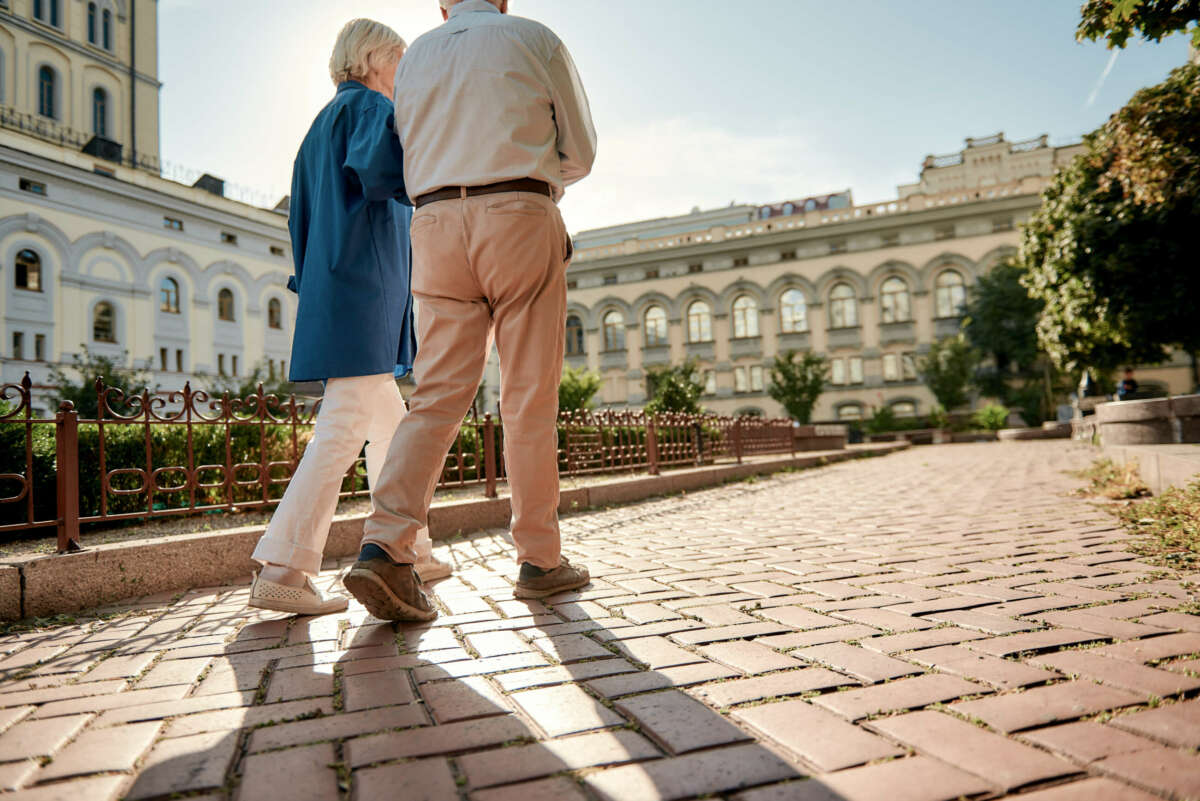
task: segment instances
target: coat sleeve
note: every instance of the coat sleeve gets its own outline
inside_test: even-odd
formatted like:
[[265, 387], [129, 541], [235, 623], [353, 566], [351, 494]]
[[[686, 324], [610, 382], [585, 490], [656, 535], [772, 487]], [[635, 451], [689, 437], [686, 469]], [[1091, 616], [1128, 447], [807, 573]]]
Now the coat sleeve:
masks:
[[403, 155], [398, 137], [394, 130], [394, 117], [387, 101], [358, 110], [350, 126], [343, 169], [346, 176], [359, 184], [367, 201], [380, 201], [392, 199], [411, 205], [406, 193], [403, 176]]

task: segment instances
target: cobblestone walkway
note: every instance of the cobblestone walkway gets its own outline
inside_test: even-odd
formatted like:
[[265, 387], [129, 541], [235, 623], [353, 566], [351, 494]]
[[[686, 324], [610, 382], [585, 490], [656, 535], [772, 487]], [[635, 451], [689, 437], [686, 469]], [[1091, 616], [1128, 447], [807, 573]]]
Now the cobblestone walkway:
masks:
[[[197, 590], [176, 598], [148, 598], [113, 618], [0, 639], [0, 789], [18, 789], [13, 799], [133, 799], [549, 801], [727, 798], [745, 801], [808, 799], [922, 801], [1015, 794], [1032, 801], [1200, 798], [1200, 618], [1177, 611], [1195, 590], [1128, 554], [1111, 515], [1068, 493], [1080, 483], [1062, 472], [1088, 463], [1090, 450], [1057, 442], [934, 447], [573, 517], [563, 522], [568, 553], [593, 569], [592, 587], [542, 604], [511, 599], [511, 549], [502, 533], [478, 536], [442, 549], [459, 571], [435, 588], [444, 614], [431, 628], [397, 628], [371, 620], [359, 606], [340, 616], [304, 620], [247, 612], [245, 586]], [[336, 564], [321, 579], [336, 582]]]

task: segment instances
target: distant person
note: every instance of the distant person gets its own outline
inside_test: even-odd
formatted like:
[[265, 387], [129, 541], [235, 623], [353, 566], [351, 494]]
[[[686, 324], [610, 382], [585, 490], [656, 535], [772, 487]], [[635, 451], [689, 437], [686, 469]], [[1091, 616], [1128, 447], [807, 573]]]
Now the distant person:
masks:
[[1139, 385], [1134, 376], [1134, 372], [1133, 368], [1126, 368], [1124, 372], [1124, 377], [1118, 387], [1117, 395], [1119, 400], [1128, 400], [1135, 396], [1139, 389]]
[[[415, 352], [409, 234], [411, 211], [404, 188], [402, 152], [393, 128], [391, 93], [396, 67], [405, 49], [405, 41], [388, 27], [364, 18], [348, 23], [339, 34], [329, 66], [337, 94], [318, 115], [301, 146], [294, 165], [289, 222], [295, 265], [288, 287], [300, 295], [289, 374], [292, 381], [326, 381], [313, 436], [252, 558], [264, 565], [252, 584], [249, 606], [308, 615], [342, 611], [349, 605], [346, 596], [322, 593], [311, 580], [318, 573], [343, 478], [366, 444], [368, 487], [375, 490], [387, 447], [407, 410], [394, 379], [410, 371]], [[434, 559], [428, 530], [415, 533], [417, 568], [427, 581], [449, 575], [449, 566]]]
[[505, 462], [512, 493], [512, 533], [520, 569], [513, 595], [533, 599], [586, 585], [589, 571], [562, 558], [557, 513], [559, 498], [556, 427], [564, 345], [567, 269], [573, 250], [556, 203], [566, 187], [590, 173], [597, 143], [585, 93], [568, 51], [555, 34], [537, 22], [507, 15], [508, 0], [440, 0], [445, 24], [420, 37], [407, 51], [395, 79], [395, 117], [405, 156], [405, 183], [416, 207], [412, 224], [414, 294], [420, 303], [419, 338], [411, 412], [399, 425], [374, 494], [375, 510], [365, 523], [363, 550], [343, 582], [376, 618], [430, 621], [437, 613], [424, 593], [415, 545], [447, 453], [481, 381], [492, 336], [500, 356]]

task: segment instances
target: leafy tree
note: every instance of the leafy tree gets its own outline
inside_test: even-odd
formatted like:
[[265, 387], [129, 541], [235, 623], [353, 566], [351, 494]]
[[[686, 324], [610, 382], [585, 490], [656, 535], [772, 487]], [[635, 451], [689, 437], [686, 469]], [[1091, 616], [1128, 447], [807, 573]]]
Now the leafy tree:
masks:
[[1033, 368], [1040, 354], [1037, 337], [1036, 325], [1044, 304], [1041, 299], [1030, 297], [1028, 290], [1021, 284], [1023, 269], [1012, 259], [1006, 259], [978, 279], [971, 289], [964, 315], [963, 329], [969, 343], [977, 349], [993, 358], [999, 373], [1026, 372]]
[[918, 360], [918, 372], [944, 409], [951, 410], [963, 406], [968, 402], [968, 388], [980, 360], [978, 352], [967, 341], [965, 335], [961, 334], [933, 343], [927, 355]]
[[685, 413], [699, 413], [701, 409], [699, 402], [705, 387], [697, 362], [690, 359], [677, 366], [652, 367], [647, 370], [648, 387], [650, 391], [651, 399], [645, 406], [645, 410], [650, 413], [676, 412]]
[[829, 364], [827, 358], [808, 352], [801, 355], [794, 350], [789, 350], [777, 356], [770, 370], [771, 382], [767, 389], [768, 395], [781, 404], [791, 418], [803, 424], [811, 422], [812, 411], [823, 390], [829, 374]]
[[1147, 40], [1157, 42], [1169, 35], [1191, 29], [1192, 44], [1200, 49], [1200, 0], [1086, 0], [1081, 9], [1081, 19], [1076, 34], [1078, 41], [1106, 39], [1110, 48], [1124, 48], [1130, 36], [1136, 34]]
[[603, 381], [600, 375], [583, 367], [575, 368], [565, 365], [559, 387], [559, 411], [586, 411], [594, 407], [594, 398], [601, 388]]
[[893, 409], [887, 405], [882, 405], [876, 409], [872, 415], [866, 421], [865, 426], [867, 431], [873, 434], [894, 431], [899, 427], [899, 422]]
[[245, 398], [257, 394], [259, 383], [263, 385], [265, 394], [274, 394], [282, 400], [292, 393], [292, 386], [281, 373], [273, 377], [262, 364], [258, 362], [248, 374], [239, 378], [226, 376], [215, 377], [209, 387], [195, 387], [208, 389], [211, 394], [218, 395], [227, 391], [232, 398]]
[[1099, 130], [1085, 137], [1086, 152], [1057, 174], [1043, 194], [1043, 202], [1026, 227], [1019, 259], [1027, 274], [1021, 279], [1032, 295], [1045, 304], [1037, 327], [1039, 343], [1060, 369], [1112, 370], [1125, 363], [1160, 363], [1174, 347], [1192, 354], [1193, 379], [1200, 384], [1196, 353], [1200, 348], [1200, 331], [1190, 305], [1180, 299], [1200, 297], [1200, 270], [1195, 269], [1195, 254], [1200, 251], [1200, 64], [1176, 68], [1164, 83], [1141, 90]]
[[[59, 400], [72, 402], [81, 419], [97, 419], [98, 401], [95, 382], [100, 379], [106, 387], [122, 391], [127, 397], [138, 394], [148, 386], [149, 375], [135, 368], [122, 367], [125, 360], [124, 352], [119, 360], [91, 352], [86, 345], [81, 345], [82, 354], [74, 354], [69, 373], [57, 365], [51, 371], [50, 382], [59, 388]], [[123, 414], [132, 411], [127, 407], [122, 407], [110, 392], [109, 405], [111, 409]], [[106, 411], [105, 417], [112, 417], [111, 412]]]

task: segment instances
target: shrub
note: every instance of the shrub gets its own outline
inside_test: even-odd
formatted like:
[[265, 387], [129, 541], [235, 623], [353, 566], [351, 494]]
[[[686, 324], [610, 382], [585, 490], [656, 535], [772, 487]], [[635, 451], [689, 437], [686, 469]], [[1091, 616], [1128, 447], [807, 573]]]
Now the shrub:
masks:
[[1006, 427], [1009, 411], [1006, 407], [996, 404], [991, 404], [979, 410], [975, 413], [972, 421], [975, 426], [990, 431], [997, 431]]

